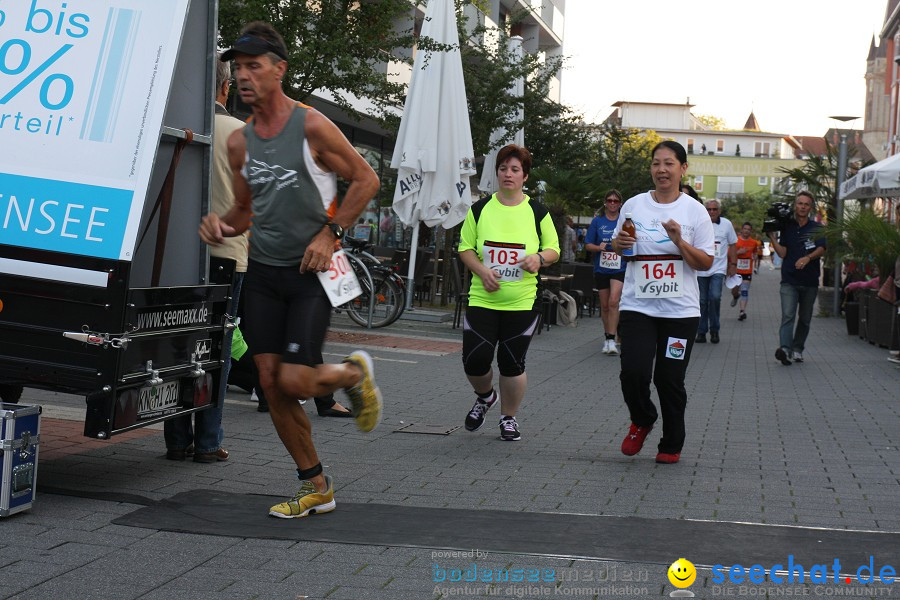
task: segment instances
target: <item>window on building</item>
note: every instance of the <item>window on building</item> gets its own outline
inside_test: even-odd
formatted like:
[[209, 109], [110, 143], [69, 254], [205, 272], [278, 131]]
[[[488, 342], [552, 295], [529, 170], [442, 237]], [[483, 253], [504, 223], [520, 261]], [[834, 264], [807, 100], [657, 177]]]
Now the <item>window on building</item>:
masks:
[[694, 139], [692, 138], [687, 138], [687, 153], [689, 154], [693, 154], [694, 152]]
[[768, 184], [768, 180], [767, 176], [762, 176], [758, 177], [758, 185], [763, 186], [769, 185]]
[[771, 152], [771, 142], [755, 142], [754, 153], [755, 157], [769, 157]]
[[716, 153], [723, 153], [724, 151], [724, 140], [720, 139], [716, 140]]
[[703, 177], [702, 175], [698, 175], [694, 177], [694, 181], [693, 186], [698, 193], [703, 191]]
[[744, 177], [729, 177], [719, 176], [717, 183], [716, 197], [721, 198], [731, 197], [740, 194], [744, 192]]

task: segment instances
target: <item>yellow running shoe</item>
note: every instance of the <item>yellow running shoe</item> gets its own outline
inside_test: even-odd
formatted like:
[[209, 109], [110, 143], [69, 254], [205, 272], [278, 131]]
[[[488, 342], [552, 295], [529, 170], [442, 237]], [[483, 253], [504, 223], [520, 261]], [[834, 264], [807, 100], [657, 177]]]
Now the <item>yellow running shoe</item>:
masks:
[[270, 508], [269, 516], [281, 518], [300, 518], [313, 514], [331, 512], [337, 507], [334, 498], [333, 482], [331, 476], [325, 475], [327, 490], [324, 494], [317, 492], [313, 482], [306, 480], [302, 481], [300, 489], [292, 499], [274, 506]]
[[375, 383], [373, 362], [371, 357], [366, 351], [356, 350], [343, 360], [360, 368], [363, 374], [361, 381], [355, 386], [345, 389], [351, 401], [353, 414], [359, 429], [365, 432], [371, 431], [380, 423], [382, 412], [382, 397], [379, 389]]

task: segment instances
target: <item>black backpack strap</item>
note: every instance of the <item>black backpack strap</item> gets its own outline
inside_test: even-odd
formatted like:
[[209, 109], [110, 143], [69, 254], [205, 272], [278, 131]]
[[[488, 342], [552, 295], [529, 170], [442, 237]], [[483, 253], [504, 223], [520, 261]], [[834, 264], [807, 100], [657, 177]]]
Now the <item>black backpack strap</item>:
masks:
[[536, 232], [539, 239], [539, 251], [543, 249], [541, 230], [541, 223], [549, 212], [549, 210], [542, 204], [534, 198], [529, 198], [529, 202], [534, 214]]
[[[529, 204], [534, 214], [535, 229], [539, 240], [539, 251], [543, 249], [541, 230], [541, 223], [549, 212], [546, 207], [534, 198], [529, 198]], [[477, 226], [480, 215], [492, 196], [484, 196], [474, 203], [471, 207], [474, 220]]]
[[491, 196], [484, 196], [474, 203], [472, 204], [471, 209], [475, 223], [477, 225], [480, 215], [488, 202], [491, 198]]

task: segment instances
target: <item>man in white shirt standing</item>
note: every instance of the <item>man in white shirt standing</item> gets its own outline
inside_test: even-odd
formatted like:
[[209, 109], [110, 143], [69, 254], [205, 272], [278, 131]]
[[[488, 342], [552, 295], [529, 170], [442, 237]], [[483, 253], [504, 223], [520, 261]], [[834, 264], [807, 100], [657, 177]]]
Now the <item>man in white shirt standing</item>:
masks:
[[713, 225], [715, 240], [715, 250], [713, 266], [707, 271], [698, 272], [697, 276], [699, 288], [701, 314], [695, 343], [706, 343], [706, 332], [709, 331], [711, 343], [719, 343], [721, 291], [725, 277], [735, 274], [736, 262], [735, 245], [738, 239], [733, 226], [728, 219], [720, 216], [721, 205], [717, 199], [707, 200], [705, 205]]
[[577, 236], [574, 227], [574, 222], [571, 216], [567, 216], [563, 232], [564, 234], [561, 246], [562, 254], [562, 262], [571, 263], [575, 261], [577, 246]]

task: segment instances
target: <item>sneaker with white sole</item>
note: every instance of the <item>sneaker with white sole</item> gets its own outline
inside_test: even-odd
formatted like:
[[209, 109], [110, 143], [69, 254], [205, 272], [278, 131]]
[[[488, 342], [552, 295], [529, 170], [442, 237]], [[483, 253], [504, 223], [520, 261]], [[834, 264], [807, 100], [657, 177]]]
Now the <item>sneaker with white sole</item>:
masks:
[[518, 441], [521, 437], [515, 417], [505, 417], [500, 420], [500, 439], [506, 441]]
[[608, 354], [614, 356], [619, 354], [619, 350], [615, 340], [609, 340], [609, 350]]
[[792, 360], [797, 363], [802, 363], [803, 361], [803, 357], [801, 352], [797, 351], [793, 351], [792, 354]]
[[469, 431], [476, 431], [483, 425], [487, 411], [491, 408], [498, 398], [496, 391], [494, 391], [488, 401], [478, 397], [465, 419], [465, 428]]
[[602, 353], [605, 354], [609, 354], [610, 341], [612, 341], [608, 339], [605, 339], [604, 342], [602, 349]]
[[305, 480], [301, 482], [300, 490], [290, 500], [271, 507], [268, 515], [279, 518], [299, 518], [314, 514], [330, 512], [337, 508], [334, 499], [333, 481], [330, 476], [325, 475], [327, 490], [323, 493], [317, 491], [312, 481]]
[[352, 387], [345, 389], [351, 401], [353, 415], [360, 430], [366, 432], [372, 431], [380, 422], [382, 413], [382, 395], [374, 380], [374, 365], [371, 357], [366, 351], [356, 350], [343, 360], [344, 362], [353, 364], [362, 371], [362, 378], [359, 383]]

